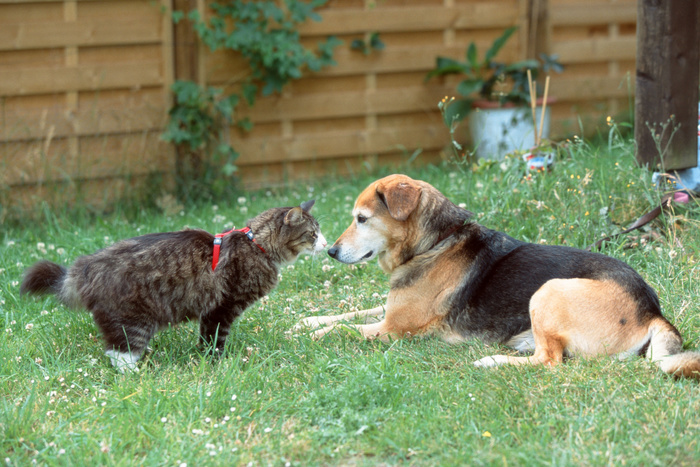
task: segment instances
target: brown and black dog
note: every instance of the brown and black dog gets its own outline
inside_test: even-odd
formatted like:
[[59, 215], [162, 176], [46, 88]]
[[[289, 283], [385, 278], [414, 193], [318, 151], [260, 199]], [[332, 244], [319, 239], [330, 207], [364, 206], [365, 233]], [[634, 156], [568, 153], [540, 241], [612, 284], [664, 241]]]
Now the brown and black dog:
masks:
[[[476, 367], [504, 364], [557, 364], [567, 355], [590, 356], [604, 354], [619, 356], [645, 355], [670, 374], [700, 378], [700, 353], [682, 351], [682, 339], [677, 329], [662, 316], [658, 296], [638, 273], [622, 261], [600, 254], [567, 247], [526, 243], [480, 225], [470, 219], [471, 213], [455, 205], [430, 184], [401, 175], [392, 175], [372, 183], [357, 198], [352, 214], [353, 222], [329, 250], [329, 255], [339, 261], [350, 264], [377, 258], [382, 269], [392, 277], [386, 306], [341, 315], [305, 318], [297, 327], [317, 328], [313, 337], [320, 338], [338, 325], [356, 328], [366, 338], [390, 339], [411, 335], [436, 335], [451, 343], [477, 337], [487, 343], [502, 343], [520, 351], [535, 351], [531, 356], [488, 356], [475, 362]], [[350, 325], [340, 322], [363, 316], [368, 324]]]

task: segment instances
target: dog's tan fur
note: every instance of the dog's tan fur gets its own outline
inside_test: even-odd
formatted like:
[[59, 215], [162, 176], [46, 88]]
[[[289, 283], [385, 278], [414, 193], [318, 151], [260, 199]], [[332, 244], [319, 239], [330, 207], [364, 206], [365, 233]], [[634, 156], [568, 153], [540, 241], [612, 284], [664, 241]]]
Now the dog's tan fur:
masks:
[[[381, 268], [392, 277], [386, 306], [334, 316], [307, 317], [295, 329], [315, 328], [314, 337], [320, 338], [339, 326], [354, 328], [365, 338], [386, 340], [417, 335], [436, 335], [451, 343], [477, 336], [487, 342], [502, 342], [518, 350], [535, 350], [532, 356], [489, 356], [474, 362], [478, 367], [502, 364], [559, 364], [567, 354], [584, 356], [605, 355], [627, 356], [644, 354], [667, 372], [677, 375], [700, 377], [700, 354], [681, 351], [682, 340], [677, 330], [661, 315], [656, 294], [633, 270], [623, 263], [604, 256], [563, 247], [550, 247], [525, 243], [467, 221], [470, 214], [451, 203], [431, 185], [402, 175], [393, 175], [373, 182], [358, 196], [353, 211], [353, 221], [328, 253], [343, 263], [352, 263], [377, 258]], [[365, 324], [345, 324], [357, 318], [364, 319]], [[501, 310], [500, 302], [510, 306], [511, 310]], [[529, 282], [529, 288], [518, 286], [518, 282]]]

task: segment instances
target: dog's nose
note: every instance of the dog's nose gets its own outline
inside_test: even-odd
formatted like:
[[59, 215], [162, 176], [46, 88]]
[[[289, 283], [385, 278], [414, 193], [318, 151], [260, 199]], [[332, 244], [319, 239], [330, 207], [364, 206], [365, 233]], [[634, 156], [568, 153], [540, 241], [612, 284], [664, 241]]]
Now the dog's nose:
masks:
[[336, 258], [336, 257], [338, 253], [338, 247], [334, 246], [328, 250], [328, 255], [332, 257], [332, 258]]

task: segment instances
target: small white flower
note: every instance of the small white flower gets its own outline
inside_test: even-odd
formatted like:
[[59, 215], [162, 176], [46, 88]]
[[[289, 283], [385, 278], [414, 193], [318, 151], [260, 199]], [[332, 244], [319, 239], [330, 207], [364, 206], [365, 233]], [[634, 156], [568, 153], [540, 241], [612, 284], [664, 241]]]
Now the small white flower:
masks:
[[240, 205], [244, 205], [246, 202], [247, 201], [245, 197], [242, 196], [238, 198], [237, 201]]
[[66, 252], [64, 248], [58, 248], [56, 251], [56, 253], [60, 256], [64, 255]]
[[272, 430], [273, 429], [268, 427], [264, 429], [265, 434], [266, 433], [270, 433]]
[[208, 417], [206, 417], [204, 421], [208, 424], [211, 423], [211, 419]]
[[237, 399], [237, 395], [233, 394], [235, 395], [232, 395], [231, 400], [234, 401]]
[[323, 272], [327, 272], [331, 271], [334, 267], [330, 265], [326, 264], [322, 266], [322, 270]]
[[167, 422], [167, 418], [166, 417], [162, 417], [161, 420], [162, 423], [166, 423]]
[[32, 330], [34, 326], [32, 323], [28, 323], [25, 327], [26, 330]]

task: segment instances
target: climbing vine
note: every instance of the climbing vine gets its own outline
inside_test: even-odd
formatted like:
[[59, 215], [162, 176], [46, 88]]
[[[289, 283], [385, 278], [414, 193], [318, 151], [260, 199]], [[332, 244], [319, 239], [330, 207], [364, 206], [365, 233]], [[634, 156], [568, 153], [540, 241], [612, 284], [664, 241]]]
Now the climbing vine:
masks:
[[[237, 86], [238, 91], [226, 96], [221, 89], [200, 86], [195, 83], [179, 81], [173, 84], [174, 104], [170, 111], [170, 119], [162, 138], [177, 145], [179, 152], [185, 151], [192, 162], [180, 175], [198, 179], [207, 184], [212, 173], [209, 165], [223, 166], [223, 172], [213, 172], [215, 177], [231, 178], [236, 168], [234, 162], [238, 154], [226, 140], [224, 132], [231, 123], [249, 131], [252, 125], [248, 120], [236, 117], [236, 108], [243, 100], [252, 107], [258, 95], [266, 96], [280, 92], [291, 80], [300, 79], [306, 71], [316, 71], [335, 64], [332, 51], [343, 42], [334, 37], [329, 37], [322, 41], [312, 50], [305, 47], [300, 41], [299, 25], [308, 20], [320, 21], [321, 17], [316, 10], [326, 4], [328, 0], [286, 0], [282, 2], [273, 0], [254, 1], [233, 0], [208, 4], [212, 15], [205, 20], [198, 11], [173, 13], [173, 20], [177, 22], [187, 18], [193, 25], [202, 42], [212, 50], [230, 50], [238, 53], [247, 61], [250, 71]], [[218, 195], [218, 185], [224, 190], [228, 183], [214, 183], [209, 185], [215, 192], [201, 194]]]

